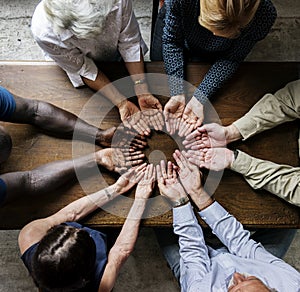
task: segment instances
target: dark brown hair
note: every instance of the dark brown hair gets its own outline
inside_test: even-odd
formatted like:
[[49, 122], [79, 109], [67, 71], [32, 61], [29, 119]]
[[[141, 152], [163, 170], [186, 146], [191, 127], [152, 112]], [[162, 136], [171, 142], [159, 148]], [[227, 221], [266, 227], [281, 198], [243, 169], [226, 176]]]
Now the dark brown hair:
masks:
[[40, 291], [62, 291], [91, 291], [87, 290], [94, 275], [94, 271], [96, 254], [96, 249], [94, 241], [85, 230], [65, 225], [59, 225], [50, 229], [41, 241], [32, 259], [32, 276]]

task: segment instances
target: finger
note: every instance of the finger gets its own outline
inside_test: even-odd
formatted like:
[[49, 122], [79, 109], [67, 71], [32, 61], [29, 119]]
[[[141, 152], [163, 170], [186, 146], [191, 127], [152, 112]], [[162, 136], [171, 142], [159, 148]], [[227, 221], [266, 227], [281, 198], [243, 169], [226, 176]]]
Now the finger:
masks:
[[197, 129], [185, 137], [186, 142], [187, 141], [190, 141], [194, 139], [198, 136], [201, 135], [199, 129], [201, 128], [197, 128]]
[[132, 167], [133, 171], [138, 172], [144, 169], [147, 165], [147, 164], [146, 162], [143, 163], [141, 165], [137, 166], [136, 165], [133, 169]]
[[164, 110], [163, 113], [165, 121], [166, 122], [168, 122], [169, 118], [169, 112], [166, 110]]
[[191, 125], [187, 127], [183, 135], [184, 136], [185, 136], [189, 134], [195, 129], [195, 125], [191, 124]]
[[164, 159], [163, 161], [162, 159], [160, 163], [162, 176], [165, 180], [167, 178], [166, 167]]
[[176, 150], [173, 154], [173, 156], [176, 162], [180, 169], [183, 169], [184, 167], [184, 166], [181, 161], [178, 154], [179, 150], [178, 153]]
[[172, 175], [173, 179], [176, 179], [177, 178], [177, 174], [175, 169], [173, 167], [172, 171]]
[[159, 130], [162, 130], [164, 125], [164, 121], [163, 116], [161, 112], [159, 112], [158, 116], [158, 120]]
[[132, 161], [144, 158], [145, 156], [145, 154], [143, 153], [139, 154], [132, 155], [128, 157], [126, 157], [127, 162], [128, 161]]
[[174, 133], [179, 129], [180, 125], [181, 118], [176, 118], [174, 122]]
[[167, 166], [167, 174], [168, 178], [172, 178], [173, 169], [172, 166], [172, 162], [170, 161], [168, 161]]
[[156, 165], [156, 171], [157, 179], [160, 180], [162, 179], [161, 166], [160, 165]]
[[151, 132], [151, 131], [147, 124], [143, 119], [142, 116], [139, 121], [139, 124], [140, 126], [143, 130], [145, 134], [145, 135], [149, 135]]

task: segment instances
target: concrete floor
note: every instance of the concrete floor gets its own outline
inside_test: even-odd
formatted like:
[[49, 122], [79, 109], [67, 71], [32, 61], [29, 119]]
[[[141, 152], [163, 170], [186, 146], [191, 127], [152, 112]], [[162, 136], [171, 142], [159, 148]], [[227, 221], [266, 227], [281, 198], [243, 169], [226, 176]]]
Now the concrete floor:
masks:
[[[114, 290], [115, 292], [132, 291], [145, 291], [169, 292], [180, 291], [160, 252], [152, 229], [143, 228], [140, 233], [135, 250], [121, 271], [118, 281]], [[0, 60], [43, 60], [43, 54], [32, 38], [30, 31], [31, 16], [38, 1], [30, 0], [0, 0]], [[273, 0], [278, 12], [278, 17], [269, 35], [264, 40], [257, 44], [246, 60], [251, 61], [300, 61], [300, 2], [296, 0]], [[17, 245], [18, 230], [13, 231], [0, 231], [0, 292], [36, 291], [32, 282], [20, 260]], [[149, 44], [150, 37], [152, 1], [146, 0], [133, 0], [135, 10], [145, 42]], [[299, 230], [285, 258], [286, 261], [300, 271], [300, 233]]]

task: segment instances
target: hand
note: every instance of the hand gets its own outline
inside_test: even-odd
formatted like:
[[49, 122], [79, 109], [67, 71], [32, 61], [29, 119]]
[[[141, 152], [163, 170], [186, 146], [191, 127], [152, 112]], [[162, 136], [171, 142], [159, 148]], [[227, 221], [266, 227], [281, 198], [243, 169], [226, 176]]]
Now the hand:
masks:
[[162, 111], [158, 110], [143, 110], [142, 113], [143, 114], [143, 118], [148, 125], [153, 128], [157, 131], [161, 131], [162, 130], [164, 126], [164, 122], [163, 118]]
[[126, 171], [128, 167], [134, 166], [138, 165], [142, 163], [145, 156], [142, 152], [143, 151], [137, 151], [129, 149], [108, 148], [104, 149], [103, 149], [96, 152], [96, 161], [98, 165], [101, 165], [108, 169], [109, 171], [122, 172]]
[[155, 179], [155, 169], [153, 165], [154, 164], [149, 164], [144, 171], [144, 175], [142, 179], [139, 182], [137, 186], [136, 191], [135, 198], [138, 199], [148, 199], [151, 194], [153, 190]]
[[161, 161], [160, 165], [157, 165], [156, 168], [157, 177], [159, 190], [161, 195], [169, 200], [174, 203], [182, 198], [184, 198], [187, 196], [185, 191], [184, 190], [182, 185], [178, 182], [176, 171], [173, 164], [169, 161], [168, 162], [167, 173], [166, 170], [166, 166], [164, 161]]
[[186, 192], [191, 196], [198, 195], [200, 192], [202, 185], [202, 174], [197, 166], [194, 165], [190, 163], [187, 159], [184, 154], [186, 154], [185, 152], [181, 153], [179, 152], [181, 151], [177, 150], [173, 153], [173, 156], [179, 168], [177, 172], [179, 176], [181, 183], [185, 189]]
[[212, 124], [206, 124], [201, 127], [198, 128], [193, 132], [187, 136], [183, 142], [183, 144], [187, 148], [189, 148], [193, 150], [197, 150], [205, 148], [219, 147], [223, 147], [226, 146], [226, 142], [225, 129], [224, 127], [220, 125], [215, 123], [210, 123]]
[[162, 111], [162, 106], [158, 99], [149, 93], [150, 94], [143, 94], [138, 96], [138, 101], [141, 111], [153, 110], [157, 110]]
[[150, 129], [142, 118], [141, 112], [140, 111], [136, 105], [135, 105], [131, 102], [127, 100], [123, 100], [118, 106], [120, 114], [121, 119], [125, 126], [129, 128], [133, 128], [138, 133], [142, 135], [150, 135]]
[[138, 149], [143, 149], [147, 146], [147, 142], [145, 136], [143, 135], [138, 134], [134, 131], [130, 129], [126, 128], [121, 124], [117, 129], [114, 134], [111, 144], [113, 144], [110, 146], [117, 148], [129, 148], [137, 150]]
[[144, 174], [147, 165], [148, 164], [144, 163], [140, 165], [132, 168], [119, 177], [119, 178], [113, 186], [113, 192], [118, 194], [122, 194], [128, 191], [129, 190], [141, 180]]
[[178, 95], [170, 98], [164, 108], [164, 115], [166, 124], [166, 128], [168, 132], [172, 135], [173, 134], [178, 130], [180, 121], [181, 118], [185, 107], [185, 96], [183, 95]]
[[179, 136], [185, 136], [192, 132], [192, 131], [201, 125], [204, 119], [204, 108], [202, 104], [193, 96], [185, 108], [182, 116], [182, 120], [179, 129]]
[[230, 150], [226, 148], [203, 148], [205, 149], [197, 150], [188, 150], [186, 155], [189, 161], [194, 164], [201, 168], [203, 167], [214, 171], [218, 171], [222, 170], [226, 168], [229, 168], [234, 160], [234, 156], [233, 151]]

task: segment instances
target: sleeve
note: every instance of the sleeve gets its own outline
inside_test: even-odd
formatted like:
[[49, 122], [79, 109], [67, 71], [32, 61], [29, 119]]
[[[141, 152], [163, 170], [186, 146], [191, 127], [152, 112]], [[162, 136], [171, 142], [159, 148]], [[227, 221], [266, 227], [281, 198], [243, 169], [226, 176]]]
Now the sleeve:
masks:
[[38, 247], [39, 243], [37, 243], [33, 245], [26, 250], [21, 257], [21, 259], [29, 272], [30, 273], [32, 273], [32, 259]]
[[210, 260], [207, 247], [205, 243], [202, 230], [195, 216], [190, 203], [179, 208], [173, 208], [173, 217], [174, 233], [179, 236], [180, 270], [180, 279], [182, 291], [189, 291], [189, 287], [191, 287], [195, 281], [199, 282], [206, 274], [210, 272]]
[[5, 200], [7, 191], [7, 187], [4, 181], [0, 178], [0, 208], [1, 206]]
[[183, 34], [180, 20], [181, 16], [181, 5], [179, 0], [166, 0], [165, 3], [166, 8], [165, 25], [163, 31], [163, 35], [162, 39], [163, 45], [163, 56], [165, 67], [166, 72], [168, 76], [170, 91], [171, 96], [179, 95], [184, 93], [183, 81], [184, 77], [184, 56], [183, 52], [184, 44], [184, 38]]
[[253, 189], [264, 189], [277, 196], [289, 202], [290, 203], [300, 207], [300, 167], [294, 167], [286, 165], [281, 165], [268, 161], [255, 158], [241, 151], [240, 150], [237, 159], [232, 163], [231, 169], [243, 175], [245, 179], [250, 185]]
[[84, 86], [81, 76], [91, 80], [95, 81], [98, 73], [97, 67], [92, 59], [84, 55], [79, 49], [75, 47], [67, 46], [63, 43], [59, 44], [56, 44], [57, 41], [46, 40], [35, 37], [36, 41], [43, 51], [61, 67], [67, 74], [74, 87]]
[[242, 258], [255, 259], [261, 261], [278, 265], [286, 268], [290, 266], [284, 262], [265, 250], [261, 244], [256, 242], [250, 238], [250, 232], [244, 229], [241, 223], [234, 217], [227, 212], [218, 202], [214, 202], [214, 203], [199, 213], [202, 219], [208, 224], [212, 231], [221, 241], [228, 249], [231, 254], [238, 256]]
[[201, 103], [205, 103], [209, 99], [233, 76], [242, 61], [246, 58], [257, 42], [265, 38], [269, 32], [277, 16], [275, 7], [273, 5], [270, 0], [263, 0], [261, 3], [253, 19], [247, 27], [243, 30], [241, 34], [233, 43], [229, 50], [222, 55], [211, 67], [200, 84], [194, 95]]
[[0, 120], [4, 121], [8, 121], [11, 117], [15, 111], [16, 107], [16, 103], [14, 97], [9, 91], [4, 88], [0, 86]]
[[300, 118], [300, 80], [288, 83], [285, 87], [279, 90], [274, 94], [267, 94], [262, 98], [252, 107], [250, 111], [241, 118], [233, 123], [238, 129], [242, 136], [244, 140], [254, 135], [263, 131], [274, 127], [280, 124]]
[[147, 54], [148, 49], [143, 39], [140, 31], [139, 26], [134, 13], [131, 0], [127, 1], [122, 1], [122, 27], [119, 38], [118, 47], [120, 53], [122, 57], [125, 62], [140, 62], [140, 48], [142, 48], [143, 55]]

